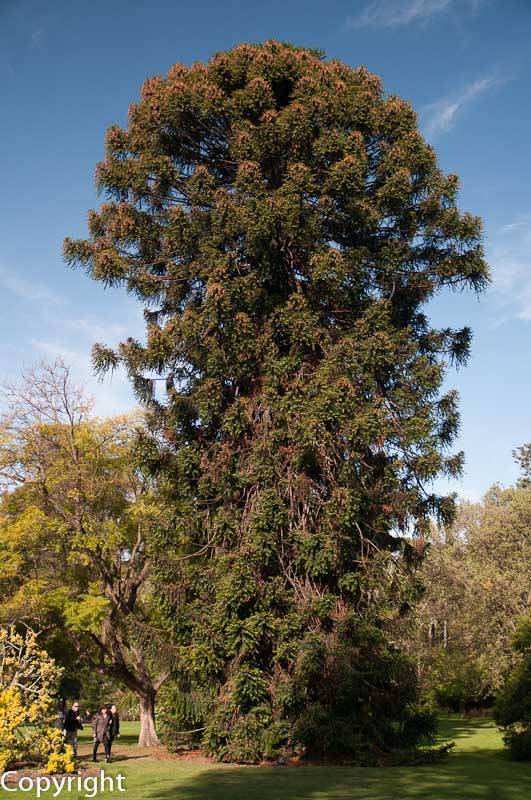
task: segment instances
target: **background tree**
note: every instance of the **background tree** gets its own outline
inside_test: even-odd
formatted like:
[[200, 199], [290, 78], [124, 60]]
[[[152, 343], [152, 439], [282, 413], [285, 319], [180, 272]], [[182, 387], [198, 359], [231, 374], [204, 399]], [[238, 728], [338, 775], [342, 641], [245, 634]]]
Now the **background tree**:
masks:
[[47, 633], [47, 646], [70, 670], [83, 664], [96, 673], [108, 676], [134, 692], [140, 704], [141, 728], [139, 742], [146, 747], [158, 743], [154, 722], [154, 703], [158, 689], [170, 672], [174, 657], [168, 633], [160, 629], [150, 579], [152, 555], [158, 529], [165, 524], [163, 499], [157, 495], [155, 482], [138, 463], [134, 449], [138, 447], [141, 418], [137, 415], [100, 420], [91, 415], [91, 404], [71, 380], [68, 367], [60, 362], [28, 371], [21, 384], [7, 389], [8, 410], [0, 424], [0, 473], [5, 489], [0, 505], [0, 616], [3, 620], [28, 621]]
[[505, 681], [496, 699], [494, 710], [496, 722], [504, 730], [504, 742], [509, 748], [512, 756], [517, 760], [529, 760], [531, 753], [531, 620], [528, 614], [527, 618], [522, 619], [512, 640], [513, 649], [519, 656], [517, 664], [507, 673]]
[[427, 557], [422, 565], [421, 574], [426, 590], [418, 609], [418, 653], [423, 683], [442, 704], [458, 709], [489, 704], [520, 657], [512, 642], [521, 620], [529, 615], [531, 604], [531, 490], [524, 479], [517, 486], [506, 489], [496, 486], [491, 488], [480, 503], [461, 502], [455, 522], [446, 528], [434, 529]]
[[[396, 649], [396, 627], [415, 596], [414, 570], [431, 513], [448, 522], [453, 512], [453, 499], [435, 494], [429, 485], [438, 474], [458, 475], [463, 457], [449, 452], [458, 424], [455, 392], [439, 394], [448, 359], [463, 363], [469, 352], [470, 330], [432, 329], [423, 308], [442, 288], [482, 290], [487, 281], [478, 219], [456, 209], [457, 177], [440, 172], [433, 149], [422, 140], [411, 106], [394, 96], [385, 97], [378, 77], [335, 61], [325, 62], [320, 53], [271, 41], [257, 46], [243, 45], [190, 68], [177, 63], [165, 77], [146, 80], [139, 103], [131, 105], [127, 130], [114, 126], [108, 131], [106, 159], [97, 166], [97, 184], [109, 200], [89, 215], [90, 239], [65, 242], [65, 258], [107, 285], [123, 285], [145, 304], [146, 344], [128, 338], [115, 352], [98, 343], [93, 354], [98, 372], [124, 364], [140, 400], [150, 406], [149, 422], [173, 491], [177, 530], [204, 548], [204, 561], [172, 564], [175, 531], [168, 537], [167, 561], [158, 565], [168, 584], [182, 567], [189, 573], [187, 670], [195, 682], [219, 686], [218, 699], [206, 723], [205, 744], [221, 759], [255, 760], [292, 741], [314, 750], [366, 756], [404, 742], [416, 695], [414, 670]], [[347, 674], [340, 702], [327, 689], [340, 674]], [[169, 617], [182, 614], [182, 601], [166, 597]], [[160, 378], [166, 383], [166, 398], [153, 389]]]

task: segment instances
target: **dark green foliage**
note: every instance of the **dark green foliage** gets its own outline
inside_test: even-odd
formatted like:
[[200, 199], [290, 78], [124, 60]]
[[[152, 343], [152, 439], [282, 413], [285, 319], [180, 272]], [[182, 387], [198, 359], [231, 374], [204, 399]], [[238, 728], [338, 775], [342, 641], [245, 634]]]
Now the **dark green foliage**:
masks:
[[[102, 703], [112, 703], [117, 692], [117, 687], [114, 682], [97, 674], [86, 667], [80, 667], [78, 662], [76, 671], [66, 670], [61, 686], [61, 696], [72, 701], [79, 700], [81, 710], [83, 714], [88, 710], [93, 714], [100, 710]], [[136, 702], [137, 712], [134, 718], [138, 718], [138, 701]], [[120, 712], [125, 711], [120, 702]]]
[[517, 463], [519, 464], [522, 474], [519, 481], [519, 486], [523, 488], [531, 488], [531, 444], [527, 443], [513, 451], [513, 455]]
[[352, 614], [350, 619], [344, 620], [333, 634], [324, 635], [300, 658], [293, 672], [293, 691], [299, 704], [283, 710], [286, 716], [291, 712], [295, 720], [292, 733], [294, 741], [303, 745], [305, 754], [310, 757], [326, 757], [355, 760], [359, 763], [370, 763], [395, 750], [413, 749], [422, 741], [430, 743], [435, 733], [435, 720], [432, 714], [416, 709], [417, 689], [413, 664], [391, 646], [382, 630], [362, 625]]
[[196, 744], [201, 741], [206, 719], [210, 714], [215, 702], [216, 694], [215, 690], [205, 689], [198, 691], [176, 679], [164, 685], [158, 694], [156, 715], [157, 719], [157, 728], [162, 740], [170, 751]]
[[505, 731], [503, 738], [505, 744], [510, 750], [511, 757], [518, 761], [527, 761], [531, 760], [531, 730], [527, 727], [521, 730], [511, 728]]
[[494, 709], [496, 723], [504, 730], [504, 741], [510, 750], [512, 756], [517, 760], [531, 760], [531, 624], [530, 620], [523, 620], [520, 625], [514, 638], [514, 649], [521, 654], [521, 661], [510, 673], [495, 702]]
[[[377, 77], [302, 49], [272, 41], [258, 46], [242, 45], [203, 64], [175, 65], [166, 77], [145, 81], [140, 102], [132, 106], [128, 130], [109, 129], [106, 158], [97, 170], [98, 185], [110, 201], [89, 215], [90, 240], [65, 242], [66, 259], [105, 283], [123, 285], [146, 305], [147, 344], [128, 339], [114, 352], [99, 344], [93, 352], [97, 371], [125, 365], [140, 400], [149, 406], [153, 444], [148, 448], [150, 467], [166, 475], [175, 513], [175, 528], [160, 543], [156, 585], [181, 588], [161, 592], [160, 603], [183, 644], [183, 664], [196, 687], [221, 686], [204, 734], [206, 748], [222, 760], [255, 761], [290, 747], [355, 754], [392, 746], [407, 731], [412, 747], [417, 737], [411, 716], [416, 694], [415, 672], [392, 644], [418, 589], [413, 573], [420, 557], [414, 539], [426, 530], [428, 515], [451, 519], [454, 499], [435, 495], [428, 486], [437, 475], [460, 473], [461, 457], [448, 452], [459, 426], [455, 393], [439, 395], [447, 360], [466, 361], [471, 331], [430, 328], [422, 306], [443, 287], [482, 289], [487, 281], [478, 219], [456, 209], [457, 178], [440, 173], [433, 150], [421, 139], [411, 106], [395, 97], [386, 97]], [[154, 378], [162, 380], [167, 393], [156, 392]]]
[[433, 764], [446, 760], [455, 747], [455, 742], [450, 742], [438, 747], [431, 747], [414, 750], [398, 751], [393, 754], [392, 766], [419, 766]]
[[476, 665], [471, 660], [468, 652], [464, 651], [456, 646], [439, 657], [430, 665], [429, 678], [429, 687], [425, 692], [427, 700], [436, 707], [447, 712], [462, 713], [475, 708], [486, 708], [492, 705], [492, 696], [484, 684], [483, 677]]

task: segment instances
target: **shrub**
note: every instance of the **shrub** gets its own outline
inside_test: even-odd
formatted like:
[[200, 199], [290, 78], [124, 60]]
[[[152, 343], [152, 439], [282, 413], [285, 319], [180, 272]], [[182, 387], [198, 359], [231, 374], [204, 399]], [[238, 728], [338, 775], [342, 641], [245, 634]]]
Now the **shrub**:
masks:
[[346, 618], [336, 634], [328, 635], [325, 642], [313, 641], [313, 659], [307, 650], [294, 670], [293, 680], [304, 703], [297, 717], [291, 733], [292, 740], [311, 758], [340, 758], [365, 763], [377, 760], [381, 754], [429, 743], [434, 738], [436, 726], [434, 714], [417, 706], [417, 679], [413, 663], [387, 643], [380, 630], [371, 626], [350, 625]]
[[504, 742], [509, 749], [513, 758], [517, 760], [525, 760], [531, 758], [531, 622], [526, 620], [520, 624], [513, 642], [514, 649], [522, 654], [522, 660], [509, 674], [504, 685], [496, 698], [494, 709], [495, 720], [504, 732]]
[[531, 730], [528, 728], [518, 730], [511, 728], [504, 733], [503, 738], [505, 745], [509, 748], [512, 758], [518, 761], [531, 760]]
[[70, 773], [74, 772], [75, 766], [73, 759], [72, 749], [70, 745], [65, 745], [64, 739], [62, 733], [56, 728], [50, 728], [46, 730], [46, 735], [40, 737], [40, 750], [42, 755], [46, 760], [44, 771], [47, 774]]
[[14, 763], [23, 760], [35, 759], [45, 763], [47, 771], [74, 771], [71, 749], [66, 747], [62, 733], [52, 726], [54, 697], [53, 692], [63, 672], [38, 644], [36, 634], [28, 630], [23, 637], [12, 627], [0, 629], [0, 768], [3, 772]]

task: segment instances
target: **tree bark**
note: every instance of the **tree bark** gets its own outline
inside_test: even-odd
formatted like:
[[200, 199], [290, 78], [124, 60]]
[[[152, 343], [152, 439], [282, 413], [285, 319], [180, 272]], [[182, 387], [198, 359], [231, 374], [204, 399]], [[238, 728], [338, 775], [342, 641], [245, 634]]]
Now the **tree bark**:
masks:
[[156, 747], [160, 745], [160, 742], [156, 732], [155, 717], [155, 699], [156, 695], [154, 691], [139, 695], [140, 713], [140, 730], [138, 743], [140, 747]]

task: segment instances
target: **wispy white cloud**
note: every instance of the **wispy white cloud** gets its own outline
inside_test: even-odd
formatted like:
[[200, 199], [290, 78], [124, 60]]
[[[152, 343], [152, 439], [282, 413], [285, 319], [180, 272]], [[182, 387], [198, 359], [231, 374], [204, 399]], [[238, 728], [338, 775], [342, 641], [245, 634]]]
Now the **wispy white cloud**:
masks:
[[426, 106], [421, 110], [420, 117], [426, 135], [430, 137], [447, 132], [453, 128], [459, 115], [480, 96], [492, 89], [501, 83], [500, 79], [492, 76], [482, 78], [464, 87], [460, 94], [447, 97]]
[[396, 27], [405, 26], [418, 22], [426, 22], [431, 18], [444, 13], [476, 10], [483, 4], [484, 0], [372, 0], [363, 9], [359, 15], [348, 17], [346, 23], [348, 28], [375, 27]]
[[92, 343], [99, 342], [103, 342], [116, 341], [130, 335], [130, 327], [123, 323], [116, 323], [104, 321], [100, 322], [80, 318], [78, 319], [64, 319], [64, 326], [69, 329], [87, 337]]
[[47, 303], [59, 304], [63, 301], [60, 296], [44, 283], [18, 275], [15, 271], [4, 266], [0, 266], [0, 288], [6, 290], [21, 299], [32, 302], [37, 301], [43, 301]]
[[518, 230], [526, 232], [531, 228], [531, 216], [530, 216], [521, 220], [509, 223], [501, 227], [500, 234], [506, 234], [511, 233]]
[[30, 45], [32, 49], [37, 48], [43, 45], [45, 41], [46, 37], [46, 29], [42, 26], [40, 27], [34, 27], [31, 32], [30, 39]]
[[94, 398], [96, 411], [102, 415], [116, 414], [135, 406], [136, 402], [130, 382], [121, 368], [105, 376], [101, 381], [95, 374], [91, 358], [92, 346], [97, 342], [102, 342], [112, 347], [116, 346], [119, 341], [130, 335], [142, 341], [145, 333], [145, 324], [138, 304], [128, 303], [126, 307], [115, 310], [118, 318], [114, 321], [109, 321], [108, 315], [98, 317], [76, 318], [64, 315], [52, 322], [50, 316], [41, 326], [41, 331], [28, 341], [34, 354], [32, 360], [36, 355], [52, 361], [59, 356], [72, 367], [74, 376]]
[[119, 414], [136, 407], [136, 402], [130, 384], [124, 372], [120, 369], [107, 376], [101, 381], [95, 376], [89, 349], [78, 350], [65, 346], [61, 341], [50, 339], [32, 339], [30, 343], [36, 355], [50, 362], [59, 357], [72, 368], [72, 373], [75, 381], [85, 389], [94, 399], [96, 413], [102, 416]]
[[22, 364], [30, 364], [41, 358], [52, 361], [59, 356], [72, 367], [76, 380], [85, 385], [95, 400], [97, 413], [104, 415], [118, 413], [136, 404], [131, 385], [121, 369], [100, 382], [94, 374], [91, 359], [91, 350], [94, 343], [99, 341], [112, 346], [130, 335], [142, 340], [144, 336], [145, 326], [139, 304], [129, 300], [110, 307], [107, 303], [99, 309], [90, 308], [90, 313], [76, 318], [75, 313], [83, 308], [80, 298], [56, 292], [52, 286], [33, 278], [25, 271], [19, 272], [0, 263], [0, 288], [3, 292], [5, 305], [14, 311], [14, 333], [10, 342], [4, 343], [0, 356], [0, 384], [8, 380], [17, 380]]
[[500, 325], [510, 319], [517, 319], [522, 321], [531, 322], [531, 214], [503, 226], [495, 236], [487, 250], [487, 256], [492, 269], [493, 279], [492, 293], [495, 305], [495, 324]]

